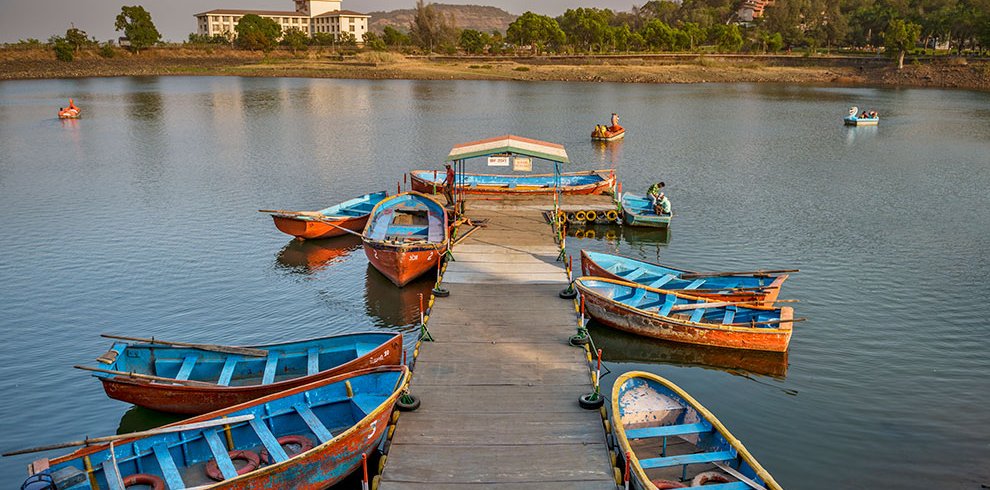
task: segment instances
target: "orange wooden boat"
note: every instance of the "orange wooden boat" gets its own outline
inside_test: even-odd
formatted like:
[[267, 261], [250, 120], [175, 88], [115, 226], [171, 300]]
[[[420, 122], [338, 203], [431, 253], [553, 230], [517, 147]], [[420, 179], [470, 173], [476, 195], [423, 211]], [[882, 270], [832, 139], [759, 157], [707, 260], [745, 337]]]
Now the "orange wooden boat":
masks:
[[441, 203], [432, 197], [416, 192], [406, 192], [389, 197], [378, 203], [373, 210], [363, 233], [363, 240], [365, 252], [371, 264], [400, 288], [428, 271], [435, 271], [448, 246], [449, 233], [447, 212]]
[[614, 141], [623, 138], [625, 134], [625, 129], [619, 125], [606, 127], [602, 125], [596, 127], [591, 134], [592, 141], [598, 141], [603, 142]]
[[358, 197], [324, 209], [316, 211], [260, 210], [271, 214], [276, 227], [283, 232], [301, 239], [316, 239], [329, 238], [344, 235], [349, 230], [359, 233], [366, 224], [372, 208], [388, 195], [383, 191]]

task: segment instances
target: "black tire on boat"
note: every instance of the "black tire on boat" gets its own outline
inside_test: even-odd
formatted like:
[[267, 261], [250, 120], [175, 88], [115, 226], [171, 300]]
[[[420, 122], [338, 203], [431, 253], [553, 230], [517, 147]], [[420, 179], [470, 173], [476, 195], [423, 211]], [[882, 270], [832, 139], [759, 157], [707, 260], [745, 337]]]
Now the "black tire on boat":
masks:
[[597, 410], [604, 405], [604, 397], [599, 394], [595, 393], [589, 393], [579, 397], [579, 404], [583, 409], [590, 410]]
[[409, 411], [413, 411], [419, 408], [421, 404], [421, 400], [417, 397], [411, 394], [407, 394], [399, 397], [396, 403], [396, 408], [401, 411], [407, 412]]

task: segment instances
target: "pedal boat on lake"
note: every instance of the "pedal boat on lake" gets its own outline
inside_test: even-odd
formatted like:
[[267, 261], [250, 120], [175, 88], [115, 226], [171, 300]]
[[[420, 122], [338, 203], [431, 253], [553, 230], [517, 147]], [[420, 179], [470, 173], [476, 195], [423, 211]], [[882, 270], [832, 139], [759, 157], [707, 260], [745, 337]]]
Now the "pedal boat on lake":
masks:
[[782, 285], [789, 275], [739, 275], [680, 279], [683, 274], [694, 274], [693, 271], [684, 270], [622, 256], [581, 250], [581, 270], [583, 275], [602, 277], [631, 282], [649, 287], [680, 292], [694, 296], [732, 302], [750, 302], [771, 304], [777, 299]]
[[594, 141], [606, 142], [618, 140], [624, 137], [626, 130], [620, 126], [610, 126], [606, 127], [600, 126], [596, 126], [595, 130], [591, 134], [591, 139]]
[[157, 344], [115, 342], [109, 351], [98, 358], [98, 368], [108, 370], [155, 376], [168, 379], [153, 380], [121, 374], [93, 373], [101, 381], [107, 395], [112, 398], [159, 411], [184, 414], [202, 414], [338, 375], [380, 365], [397, 365], [401, 363], [403, 347], [401, 333], [368, 332], [339, 335], [309, 340], [251, 347], [268, 352], [266, 357], [258, 357]]
[[387, 193], [382, 191], [351, 199], [330, 207], [315, 211], [285, 211], [281, 210], [270, 213], [274, 221], [275, 226], [281, 231], [300, 239], [318, 239], [329, 238], [344, 235], [349, 230], [359, 233], [365, 227], [371, 211], [376, 204], [387, 197]]
[[[535, 194], [554, 194], [554, 174], [504, 175], [469, 173], [463, 173], [458, 178], [458, 186], [465, 194], [480, 195]], [[611, 191], [615, 184], [615, 174], [613, 170], [604, 169], [578, 172], [564, 172], [560, 174], [560, 190], [561, 194], [578, 195], [604, 194]], [[410, 173], [413, 190], [421, 193], [432, 194], [443, 192], [445, 173], [431, 170], [415, 170]]]
[[621, 200], [623, 215], [625, 224], [630, 226], [649, 227], [656, 227], [661, 228], [669, 226], [673, 214], [656, 214], [651, 201], [645, 197], [628, 193], [623, 193]]
[[667, 291], [618, 280], [586, 276], [575, 280], [575, 284], [585, 303], [585, 309], [590, 317], [609, 327], [644, 336], [677, 342], [730, 348], [777, 352], [786, 352], [792, 333], [793, 308], [786, 307], [741, 306], [733, 303], [694, 297], [679, 292]]
[[863, 117], [859, 112], [858, 107], [850, 107], [849, 113], [844, 118], [844, 124], [848, 126], [877, 126], [879, 121], [879, 117], [875, 112], [871, 113], [874, 117]]
[[749, 452], [714, 415], [686, 392], [665, 378], [647, 372], [633, 371], [621, 375], [614, 383], [611, 397], [613, 425], [621, 454], [629, 458], [630, 478], [631, 487], [638, 490], [709, 486], [723, 490], [749, 490], [759, 488], [770, 490], [781, 490], [780, 486]]
[[447, 211], [441, 203], [432, 197], [416, 192], [406, 192], [389, 197], [378, 203], [375, 207], [363, 233], [364, 250], [371, 264], [400, 288], [428, 271], [436, 271], [439, 262], [447, 250], [449, 234]]
[[408, 369], [404, 366], [388, 366], [369, 369], [326, 379], [189, 419], [131, 437], [123, 436], [111, 444], [93, 444], [61, 457], [36, 461], [29, 467], [30, 479], [47, 479], [56, 488], [67, 490], [123, 489], [131, 485], [142, 484], [155, 488], [186, 489], [286, 489], [309, 490], [324, 489], [340, 481], [361, 466], [362, 454], [371, 454], [386, 434], [393, 407], [408, 382]]

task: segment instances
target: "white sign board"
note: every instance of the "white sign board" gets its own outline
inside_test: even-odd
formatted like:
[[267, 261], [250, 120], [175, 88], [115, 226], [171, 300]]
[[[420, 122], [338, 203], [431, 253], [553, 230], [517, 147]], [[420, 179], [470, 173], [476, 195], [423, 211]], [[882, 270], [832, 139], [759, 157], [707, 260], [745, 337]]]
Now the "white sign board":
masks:
[[532, 171], [532, 162], [530, 158], [520, 157], [515, 157], [513, 160], [513, 171], [523, 171], [528, 172]]
[[508, 167], [510, 163], [510, 157], [506, 156], [488, 156], [488, 166]]

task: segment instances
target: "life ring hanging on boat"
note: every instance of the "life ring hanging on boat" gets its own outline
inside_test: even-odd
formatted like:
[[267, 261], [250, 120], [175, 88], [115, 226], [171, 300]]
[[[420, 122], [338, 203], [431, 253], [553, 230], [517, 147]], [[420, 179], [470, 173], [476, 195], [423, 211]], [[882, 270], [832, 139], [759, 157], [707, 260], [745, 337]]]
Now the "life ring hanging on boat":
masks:
[[[302, 435], [288, 435], [277, 439], [278, 444], [283, 447], [288, 457], [290, 458], [314, 448], [313, 442], [307, 437]], [[262, 449], [260, 453], [260, 460], [266, 464], [272, 464], [273, 462], [267, 449]], [[299, 449], [291, 452], [284, 447], [288, 445], [295, 445], [299, 446]]]
[[151, 487], [154, 490], [166, 490], [165, 482], [159, 476], [148, 474], [133, 474], [123, 478], [123, 484], [125, 488], [138, 485]]
[[687, 488], [684, 484], [677, 482], [669, 480], [656, 480], [652, 482], [656, 488], [662, 490], [666, 489]]
[[[252, 451], [244, 450], [237, 450], [228, 452], [230, 460], [237, 460], [246, 461], [245, 465], [237, 469], [237, 474], [241, 475], [257, 469], [260, 464], [260, 458], [258, 454]], [[221, 472], [215, 459], [213, 459], [206, 465], [205, 472], [210, 478], [216, 481], [222, 481], [225, 479]]]

